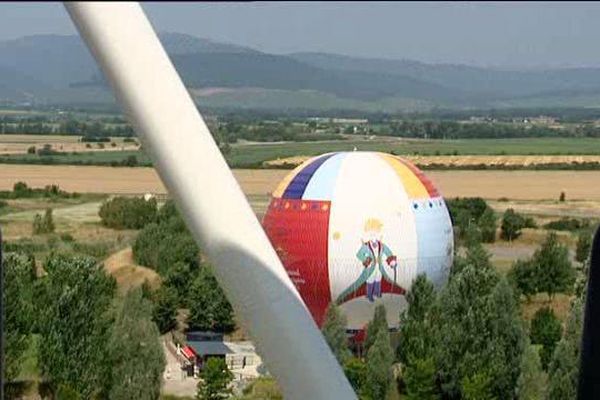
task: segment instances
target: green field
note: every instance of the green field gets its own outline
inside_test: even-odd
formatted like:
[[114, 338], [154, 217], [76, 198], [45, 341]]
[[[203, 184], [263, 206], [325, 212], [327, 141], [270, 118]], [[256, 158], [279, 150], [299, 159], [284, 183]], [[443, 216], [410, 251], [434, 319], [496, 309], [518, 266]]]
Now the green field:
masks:
[[[336, 151], [351, 151], [355, 148], [364, 151], [381, 151], [409, 155], [556, 155], [600, 155], [600, 139], [592, 138], [538, 138], [516, 139], [482, 139], [436, 140], [382, 138], [376, 137], [374, 140], [358, 139], [339, 141], [307, 142], [292, 142], [269, 144], [265, 143], [255, 144], [233, 145], [230, 153], [227, 157], [231, 167], [259, 167], [263, 161], [302, 155], [307, 156]], [[69, 153], [46, 156], [31, 154], [8, 155], [0, 157], [0, 163], [39, 164], [107, 165], [121, 164], [128, 156], [136, 155], [138, 165], [150, 165], [150, 160], [144, 153], [137, 151], [103, 151], [105, 152]]]
[[96, 152], [66, 153], [59, 153], [49, 156], [42, 156], [35, 154], [16, 154], [0, 156], [0, 163], [23, 164], [46, 164], [69, 165], [103, 165], [120, 164], [130, 156], [135, 156], [139, 165], [150, 165], [150, 159], [141, 151], [132, 150], [130, 151], [102, 151]]
[[393, 152], [397, 154], [416, 155], [448, 155], [452, 154], [463, 155], [574, 155], [600, 155], [600, 139], [586, 138], [530, 138], [526, 139], [474, 139], [452, 140], [420, 140], [416, 139], [398, 140], [356, 140], [321, 142], [312, 142], [234, 146], [229, 157], [231, 166], [250, 166], [269, 160], [300, 155], [315, 155], [327, 152], [338, 151], [351, 151], [355, 148], [362, 151], [376, 151]]

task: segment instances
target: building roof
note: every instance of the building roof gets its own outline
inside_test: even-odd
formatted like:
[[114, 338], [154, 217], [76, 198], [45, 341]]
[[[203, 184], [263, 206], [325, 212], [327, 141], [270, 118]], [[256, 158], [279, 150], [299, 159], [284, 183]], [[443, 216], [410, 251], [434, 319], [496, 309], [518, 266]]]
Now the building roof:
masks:
[[229, 347], [222, 342], [218, 341], [188, 341], [188, 345], [201, 357], [215, 355], [223, 355], [230, 354], [234, 353]]
[[189, 341], [223, 341], [223, 334], [209, 331], [190, 331], [186, 333], [186, 339]]

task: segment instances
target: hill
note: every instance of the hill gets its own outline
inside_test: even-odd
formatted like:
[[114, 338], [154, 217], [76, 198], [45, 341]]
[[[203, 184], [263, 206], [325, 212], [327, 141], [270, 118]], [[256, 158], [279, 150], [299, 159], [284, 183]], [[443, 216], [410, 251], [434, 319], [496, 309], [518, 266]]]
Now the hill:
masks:
[[[509, 71], [460, 65], [429, 64], [408, 60], [362, 58], [323, 53], [270, 54], [234, 44], [222, 43], [178, 33], [162, 33], [160, 38], [179, 72], [201, 106], [217, 108], [334, 110], [393, 111], [420, 111], [438, 107], [454, 109], [512, 107], [577, 106], [596, 106], [600, 99], [600, 69], [580, 68], [531, 71]], [[78, 36], [36, 35], [0, 42], [0, 100], [17, 103], [26, 102], [41, 104], [110, 104], [115, 101], [89, 53]]]

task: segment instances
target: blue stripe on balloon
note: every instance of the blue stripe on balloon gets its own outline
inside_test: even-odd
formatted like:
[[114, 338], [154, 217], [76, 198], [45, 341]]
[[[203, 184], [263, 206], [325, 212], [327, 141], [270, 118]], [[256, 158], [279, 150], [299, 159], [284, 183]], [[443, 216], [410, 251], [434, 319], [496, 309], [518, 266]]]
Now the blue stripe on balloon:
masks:
[[336, 154], [321, 165], [313, 175], [304, 192], [302, 198], [305, 200], [331, 201], [334, 190], [336, 186], [335, 184], [341, 168], [342, 162], [349, 153], [345, 152]]
[[330, 153], [332, 154], [327, 154], [320, 157], [305, 167], [295, 176], [286, 189], [282, 197], [282, 198], [293, 199], [301, 199], [308, 184], [313, 175], [320, 166], [331, 157], [337, 153]]

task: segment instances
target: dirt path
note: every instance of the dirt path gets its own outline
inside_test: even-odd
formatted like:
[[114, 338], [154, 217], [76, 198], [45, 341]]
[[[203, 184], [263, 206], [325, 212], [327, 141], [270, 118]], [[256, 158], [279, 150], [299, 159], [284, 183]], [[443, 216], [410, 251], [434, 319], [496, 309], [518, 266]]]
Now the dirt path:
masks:
[[129, 247], [110, 255], [104, 262], [104, 269], [116, 279], [119, 289], [125, 292], [130, 288], [140, 286], [147, 280], [152, 287], [158, 286], [160, 279], [159, 275], [152, 269], [135, 264], [132, 253], [132, 249]]

